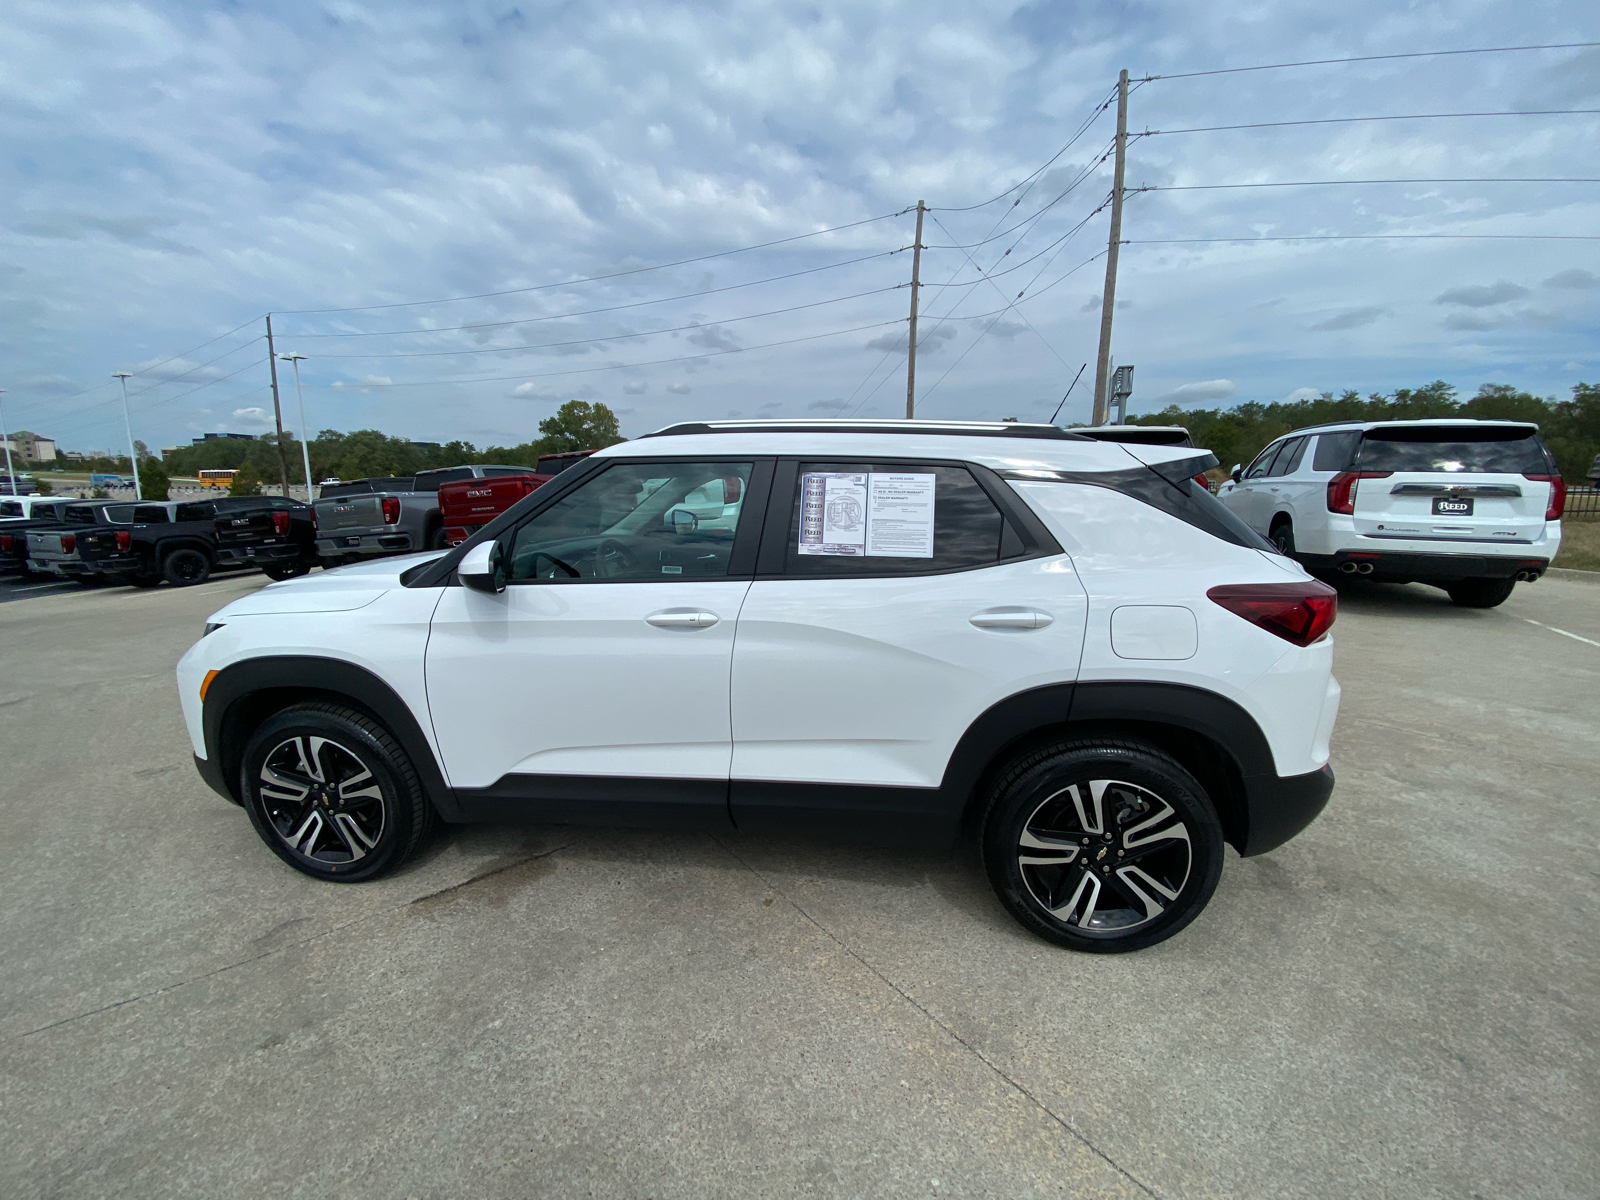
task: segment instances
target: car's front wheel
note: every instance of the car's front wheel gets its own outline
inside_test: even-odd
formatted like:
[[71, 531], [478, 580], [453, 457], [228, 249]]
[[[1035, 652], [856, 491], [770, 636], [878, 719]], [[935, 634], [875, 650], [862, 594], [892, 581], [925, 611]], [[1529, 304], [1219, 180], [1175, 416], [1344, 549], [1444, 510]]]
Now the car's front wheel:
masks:
[[1138, 950], [1171, 937], [1194, 919], [1209, 901], [1221, 876], [1224, 838], [1213, 806], [1200, 784], [1175, 760], [1151, 746], [1132, 741], [1096, 740], [1061, 743], [1027, 756], [1004, 773], [994, 789], [983, 832], [983, 852], [990, 881], [1003, 904], [1023, 926], [1053, 942], [1077, 950], [1106, 953]]
[[401, 865], [425, 843], [437, 820], [405, 751], [384, 728], [360, 712], [334, 703], [316, 702], [294, 706], [266, 720], [249, 739], [241, 767], [240, 792], [256, 832], [283, 861], [306, 874], [326, 881], [353, 882], [375, 878]]
[[163, 560], [162, 575], [172, 587], [192, 586], [205, 582], [211, 574], [212, 566], [210, 558], [198, 549], [183, 547], [170, 552]]

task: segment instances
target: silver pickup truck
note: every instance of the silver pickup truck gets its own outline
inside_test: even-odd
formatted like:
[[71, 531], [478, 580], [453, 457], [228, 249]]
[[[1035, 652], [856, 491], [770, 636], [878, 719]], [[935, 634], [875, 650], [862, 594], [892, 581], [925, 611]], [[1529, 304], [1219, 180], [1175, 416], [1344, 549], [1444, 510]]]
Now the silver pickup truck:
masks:
[[318, 554], [326, 566], [431, 549], [445, 549], [448, 545], [440, 516], [438, 490], [443, 483], [473, 478], [527, 474], [530, 468], [513, 466], [473, 465], [418, 472], [414, 477], [373, 478], [323, 485], [315, 506]]

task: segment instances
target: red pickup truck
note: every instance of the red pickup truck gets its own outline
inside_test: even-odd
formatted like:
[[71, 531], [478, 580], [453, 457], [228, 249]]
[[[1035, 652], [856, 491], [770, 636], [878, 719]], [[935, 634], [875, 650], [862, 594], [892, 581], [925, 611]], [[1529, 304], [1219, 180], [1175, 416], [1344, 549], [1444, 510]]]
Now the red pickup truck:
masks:
[[446, 542], [452, 547], [463, 543], [479, 529], [565, 469], [591, 454], [591, 449], [542, 455], [526, 475], [505, 475], [456, 481], [440, 485], [438, 493]]

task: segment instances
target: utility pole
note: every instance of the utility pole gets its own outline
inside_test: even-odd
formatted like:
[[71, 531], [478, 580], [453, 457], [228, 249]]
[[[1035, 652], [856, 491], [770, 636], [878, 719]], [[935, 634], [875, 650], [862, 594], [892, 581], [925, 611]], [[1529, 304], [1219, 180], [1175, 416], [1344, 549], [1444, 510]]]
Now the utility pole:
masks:
[[276, 363], [270, 312], [266, 317], [266, 334], [269, 351], [269, 359], [277, 436], [277, 447], [280, 464], [280, 474], [282, 494], [285, 498], [289, 498], [289, 489], [286, 452], [284, 446], [284, 438]]
[[136, 500], [142, 500], [142, 490], [139, 479], [137, 453], [131, 431], [131, 420], [129, 416], [128, 399], [126, 379], [130, 377], [130, 373], [121, 372], [113, 374], [121, 383], [125, 422], [136, 496]]
[[1096, 376], [1091, 424], [1098, 427], [1106, 423], [1108, 403], [1108, 373], [1121, 229], [1127, 136], [1128, 70], [1120, 71], [1117, 94], [1117, 123], [1111, 215]]
[[908, 356], [906, 418], [911, 421], [915, 415], [915, 374], [918, 322], [918, 300], [920, 285], [920, 253], [922, 248], [921, 239], [926, 208], [924, 201], [919, 200], [917, 206], [917, 217], [913, 251], [913, 264], [908, 339]]
[[280, 357], [292, 364], [295, 378], [300, 425], [300, 437], [307, 492], [307, 503], [311, 502], [315, 499], [309, 457], [309, 432], [306, 419], [298, 365], [306, 356], [299, 354], [288, 354]]
[[[0, 402], [0, 443], [4, 443], [7, 474], [11, 495], [16, 496], [16, 481], [13, 467], [10, 441], [3, 413], [3, 402]], [[4, 394], [4, 389], [0, 389], [0, 395]]]

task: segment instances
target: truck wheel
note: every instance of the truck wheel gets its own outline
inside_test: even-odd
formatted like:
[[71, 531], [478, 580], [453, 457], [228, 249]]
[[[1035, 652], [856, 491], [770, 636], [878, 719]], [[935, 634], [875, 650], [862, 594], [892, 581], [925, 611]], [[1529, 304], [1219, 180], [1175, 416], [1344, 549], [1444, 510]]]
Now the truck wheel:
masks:
[[1224, 840], [1216, 813], [1204, 790], [1180, 764], [1152, 746], [1126, 739], [1098, 739], [1058, 743], [1020, 759], [1003, 774], [994, 789], [983, 829], [983, 855], [992, 886], [1004, 906], [1027, 929], [1063, 947], [1097, 953], [1125, 952], [1153, 945], [1180, 931], [1203, 910], [1220, 880]]
[[311, 568], [309, 564], [302, 562], [294, 562], [267, 566], [262, 568], [264, 574], [274, 581], [282, 581], [308, 574]]
[[1292, 523], [1289, 518], [1285, 517], [1279, 519], [1272, 527], [1269, 539], [1283, 556], [1293, 558], [1295, 551], [1295, 544]]
[[212, 567], [209, 557], [199, 550], [191, 548], [180, 548], [171, 552], [162, 561], [162, 576], [172, 587], [184, 587], [204, 583], [209, 577]]
[[447, 534], [442, 526], [429, 533], [426, 540], [426, 550], [440, 550], [447, 549], [451, 546]]
[[359, 712], [329, 701], [293, 706], [268, 719], [250, 737], [241, 764], [240, 791], [252, 823], [263, 840], [285, 863], [314, 878], [336, 882], [357, 882], [375, 878], [401, 865], [428, 840], [437, 819], [406, 753], [382, 726]]
[[1509, 598], [1515, 586], [1515, 579], [1465, 579], [1446, 585], [1446, 590], [1455, 606], [1484, 609], [1496, 607]]

